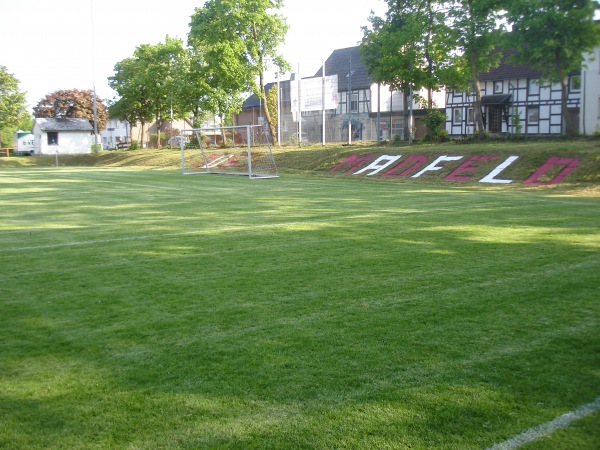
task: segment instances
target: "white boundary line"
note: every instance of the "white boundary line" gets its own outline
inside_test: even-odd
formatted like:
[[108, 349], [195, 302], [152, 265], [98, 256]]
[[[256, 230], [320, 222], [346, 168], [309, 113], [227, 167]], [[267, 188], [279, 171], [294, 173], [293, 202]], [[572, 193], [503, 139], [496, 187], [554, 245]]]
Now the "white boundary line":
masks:
[[592, 402], [581, 406], [574, 410], [564, 414], [550, 421], [537, 426], [530, 429], [499, 444], [492, 445], [489, 450], [512, 450], [538, 439], [549, 435], [559, 429], [564, 428], [571, 424], [572, 422], [592, 414], [600, 409], [600, 397], [598, 397]]

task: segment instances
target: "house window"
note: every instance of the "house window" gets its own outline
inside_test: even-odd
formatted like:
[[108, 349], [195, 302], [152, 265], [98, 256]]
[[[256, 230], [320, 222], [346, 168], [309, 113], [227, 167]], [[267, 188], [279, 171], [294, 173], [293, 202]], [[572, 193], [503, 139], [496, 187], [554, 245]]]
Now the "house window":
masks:
[[47, 141], [48, 145], [58, 145], [58, 132], [47, 132]]
[[453, 123], [456, 124], [460, 124], [462, 121], [462, 109], [460, 108], [454, 108], [453, 111]]
[[540, 91], [540, 88], [539, 79], [529, 79], [528, 82], [528, 91], [529, 95], [539, 95]]
[[358, 94], [356, 93], [352, 93], [350, 96], [350, 108], [351, 112], [358, 112]]
[[581, 79], [580, 75], [575, 75], [570, 77], [569, 82], [569, 91], [572, 92], [576, 92], [580, 91], [581, 87]]
[[472, 107], [467, 109], [467, 121], [469, 124], [473, 124], [474, 122], [474, 107], [473, 109]]
[[494, 84], [494, 94], [501, 94], [503, 91], [503, 82], [501, 81], [495, 81]]
[[403, 119], [393, 118], [392, 121], [392, 136], [400, 135], [403, 136], [404, 130], [404, 121]]
[[539, 123], [539, 107], [537, 106], [531, 106], [527, 107], [527, 120], [528, 124], [535, 124]]

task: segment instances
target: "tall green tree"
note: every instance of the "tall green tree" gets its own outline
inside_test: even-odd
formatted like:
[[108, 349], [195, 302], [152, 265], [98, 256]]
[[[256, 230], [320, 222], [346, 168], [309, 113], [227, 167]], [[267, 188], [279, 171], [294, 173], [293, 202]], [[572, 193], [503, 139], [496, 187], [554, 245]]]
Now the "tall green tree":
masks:
[[132, 126], [138, 123], [141, 125], [141, 146], [144, 147], [144, 129], [146, 124], [152, 120], [153, 113], [151, 105], [151, 100], [149, 89], [145, 83], [142, 75], [145, 68], [143, 61], [135, 57], [130, 57], [116, 63], [114, 67], [114, 75], [108, 78], [110, 87], [117, 92], [119, 97], [111, 106], [110, 111], [112, 116], [127, 120]]
[[467, 83], [472, 83], [472, 89], [475, 95], [474, 115], [478, 136], [482, 139], [484, 131], [481, 98], [480, 74], [488, 71], [499, 64], [502, 55], [497, 46], [501, 38], [503, 31], [498, 25], [500, 17], [499, 2], [495, 0], [459, 0], [452, 2], [449, 15], [452, 21], [452, 29], [456, 38], [457, 51], [463, 56], [458, 61], [459, 66], [457, 73], [464, 76], [457, 76], [454, 82], [456, 87], [465, 88]]
[[455, 78], [455, 38], [448, 22], [446, 1], [438, 0], [387, 0], [388, 8], [385, 19], [374, 16], [370, 16], [371, 28], [365, 28], [361, 46], [366, 66], [375, 81], [384, 83], [395, 89], [402, 90], [405, 94], [411, 85], [416, 92], [425, 87], [428, 91], [426, 104], [430, 111], [433, 107], [433, 92], [438, 90]]
[[[112, 106], [111, 110], [113, 114], [117, 115], [133, 124], [141, 123], [142, 147], [143, 143], [145, 125], [154, 118], [156, 122], [159, 133], [165, 120], [169, 119], [173, 112], [173, 117], [180, 118], [185, 116], [189, 111], [184, 100], [185, 95], [180, 91], [187, 81], [186, 75], [189, 68], [187, 52], [181, 40], [167, 36], [164, 43], [160, 43], [156, 45], [142, 44], [135, 49], [133, 56], [117, 63], [114, 68], [114, 75], [109, 78], [109, 84], [118, 94], [119, 98]], [[160, 147], [160, 138], [156, 143]]]
[[[284, 40], [288, 27], [284, 18], [275, 12], [283, 5], [283, 0], [209, 0], [201, 7], [196, 9], [191, 19], [188, 41], [189, 45], [201, 54], [207, 68], [207, 80], [218, 94], [217, 101], [220, 114], [240, 107], [239, 98], [242, 92], [250, 90], [263, 100], [263, 104], [267, 105], [265, 89], [265, 72], [273, 65], [281, 71], [289, 70], [289, 66], [277, 51], [278, 47]], [[277, 134], [268, 105], [265, 109], [265, 116], [273, 141], [276, 142]]]
[[[84, 118], [88, 120], [93, 127], [94, 121], [94, 94], [92, 90], [84, 90], [72, 89], [70, 90], [58, 90], [45, 96], [33, 109], [34, 117], [39, 118]], [[108, 113], [102, 99], [96, 97], [96, 117], [98, 130], [103, 130], [108, 122]]]
[[529, 64], [539, 70], [543, 80], [553, 83], [561, 83], [561, 106], [563, 121], [563, 133], [575, 131], [567, 108], [568, 76], [571, 71], [580, 70], [584, 59], [584, 53], [589, 51], [600, 42], [600, 34], [599, 25], [593, 21], [595, 9], [599, 6], [598, 2], [591, 0], [506, 0], [506, 17], [512, 29], [508, 39], [509, 45], [517, 50], [514, 58], [517, 62]]
[[[12, 135], [17, 129], [19, 124], [27, 115], [26, 94], [19, 89], [19, 82], [13, 74], [9, 73], [5, 66], [0, 66], [0, 131], [3, 136]], [[0, 142], [1, 145], [6, 145], [6, 142]]]
[[[372, 79], [377, 83], [382, 83], [392, 90], [403, 92], [404, 129], [409, 130], [408, 104], [411, 88], [419, 90], [423, 81], [416, 79], [421, 73], [414, 70], [414, 64], [417, 52], [416, 43], [421, 37], [421, 26], [414, 21], [415, 17], [397, 17], [393, 20], [388, 21], [372, 14], [369, 18], [370, 27], [363, 27], [363, 37], [360, 46], [363, 61]], [[408, 133], [405, 133], [405, 139], [408, 139]]]
[[191, 115], [194, 127], [200, 127], [203, 120], [206, 116], [206, 112], [212, 112], [216, 109], [211, 93], [212, 89], [209, 83], [206, 67], [201, 55], [193, 49], [187, 47], [186, 54], [182, 57], [179, 76], [179, 81], [175, 86], [174, 95], [182, 112], [186, 112]]
[[181, 40], [166, 36], [165, 42], [154, 45], [145, 44], [136, 48], [134, 54], [143, 64], [143, 71], [137, 75], [148, 91], [150, 106], [152, 110], [157, 128], [157, 147], [161, 147], [160, 132], [164, 123], [172, 117], [183, 117], [187, 111], [183, 111], [178, 101], [180, 97], [176, 95], [177, 86], [184, 80], [183, 71], [186, 66], [185, 59], [187, 55]]
[[119, 98], [113, 106], [112, 113], [127, 121], [133, 126], [139, 122], [141, 127], [140, 144], [144, 148], [145, 125], [152, 120], [153, 114], [151, 91], [149, 87], [145, 71], [147, 62], [140, 58], [138, 54], [125, 59], [115, 64], [113, 76], [109, 77], [109, 84], [118, 94]]

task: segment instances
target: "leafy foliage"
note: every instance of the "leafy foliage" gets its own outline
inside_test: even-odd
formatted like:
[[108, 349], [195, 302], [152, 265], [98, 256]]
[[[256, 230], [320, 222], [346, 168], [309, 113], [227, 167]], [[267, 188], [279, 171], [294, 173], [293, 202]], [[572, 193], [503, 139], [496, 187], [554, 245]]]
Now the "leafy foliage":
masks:
[[9, 73], [5, 66], [0, 66], [0, 131], [3, 137], [3, 141], [5, 140], [4, 136], [12, 134], [17, 128], [20, 122], [27, 118], [25, 93], [19, 90], [19, 81], [15, 78], [13, 74]]
[[512, 58], [518, 62], [530, 64], [540, 71], [542, 79], [554, 83], [561, 83], [563, 123], [569, 124], [570, 118], [567, 108], [567, 86], [569, 71], [580, 70], [585, 52], [589, 51], [600, 42], [600, 26], [593, 21], [594, 11], [599, 5], [595, 0], [511, 0], [507, 6], [507, 18], [513, 29], [507, 40], [509, 46], [518, 50]]
[[[85, 118], [93, 125], [94, 121], [93, 102], [94, 94], [92, 90], [81, 90], [73, 89], [71, 90], [59, 90], [47, 95], [33, 108], [34, 117], [39, 118]], [[96, 98], [97, 122], [97, 126], [98, 130], [103, 130], [108, 122], [108, 113], [102, 99]]]
[[475, 96], [474, 109], [475, 115], [475, 121], [480, 139], [483, 135], [484, 130], [481, 100], [480, 73], [488, 71], [499, 64], [502, 53], [498, 51], [497, 46], [503, 32], [497, 25], [500, 14], [499, 10], [500, 6], [498, 2], [493, 0], [459, 0], [452, 5], [449, 12], [449, 17], [452, 21], [452, 27], [456, 38], [457, 50], [462, 54], [458, 61], [457, 73], [462, 74], [449, 82], [452, 87], [464, 88], [471, 82]]
[[269, 110], [271, 114], [272, 121], [276, 124], [278, 123], [278, 107], [277, 109], [278, 98], [277, 85], [273, 85], [268, 91], [266, 101]]
[[164, 43], [160, 43], [156, 45], [142, 44], [135, 49], [133, 57], [124, 59], [115, 65], [115, 74], [109, 78], [109, 84], [121, 97], [111, 106], [111, 113], [132, 123], [140, 122], [142, 126], [154, 118], [159, 128], [164, 120], [170, 118], [171, 114], [175, 117], [183, 117], [189, 112], [180, 87], [185, 84], [185, 72], [187, 65], [187, 54], [181, 40], [167, 36]]
[[[394, 89], [403, 90], [406, 99], [410, 86], [417, 91], [424, 87], [428, 90], [427, 107], [433, 108], [432, 92], [456, 79], [456, 66], [455, 39], [447, 18], [445, 2], [433, 0], [388, 0], [388, 11], [385, 19], [372, 15], [370, 17], [371, 28], [365, 27], [361, 48], [364, 60], [370, 74], [376, 82], [382, 82]], [[405, 99], [405, 110], [407, 104]]]
[[[192, 17], [188, 39], [189, 45], [202, 56], [208, 83], [217, 102], [218, 113], [222, 115], [235, 111], [242, 105], [238, 100], [243, 92], [250, 90], [262, 98], [266, 106], [266, 94], [264, 88], [264, 73], [273, 64], [281, 70], [286, 70], [288, 65], [276, 50], [283, 41], [288, 28], [285, 19], [281, 16], [270, 11], [279, 9], [282, 5], [282, 0], [209, 0], [201, 7], [196, 9]], [[276, 139], [275, 126], [268, 106], [265, 107], [265, 117], [269, 125], [273, 139]]]

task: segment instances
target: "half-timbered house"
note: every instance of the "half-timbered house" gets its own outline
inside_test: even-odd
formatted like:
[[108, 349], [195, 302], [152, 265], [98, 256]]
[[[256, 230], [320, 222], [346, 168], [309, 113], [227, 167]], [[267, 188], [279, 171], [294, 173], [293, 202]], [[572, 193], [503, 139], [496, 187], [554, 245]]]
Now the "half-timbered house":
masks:
[[[541, 80], [539, 71], [527, 64], [513, 64], [508, 57], [515, 52], [507, 52], [501, 64], [480, 76], [482, 116], [485, 130], [491, 134], [512, 134], [545, 135], [561, 134], [567, 131], [577, 131], [579, 123], [579, 113], [581, 101], [581, 82], [580, 71], [569, 73], [567, 105], [573, 130], [566, 130], [567, 124], [563, 117], [561, 107], [562, 96], [560, 84], [547, 83]], [[474, 91], [451, 90], [446, 91], [446, 129], [451, 137], [467, 136], [474, 134], [476, 117], [474, 113], [475, 97]]]

